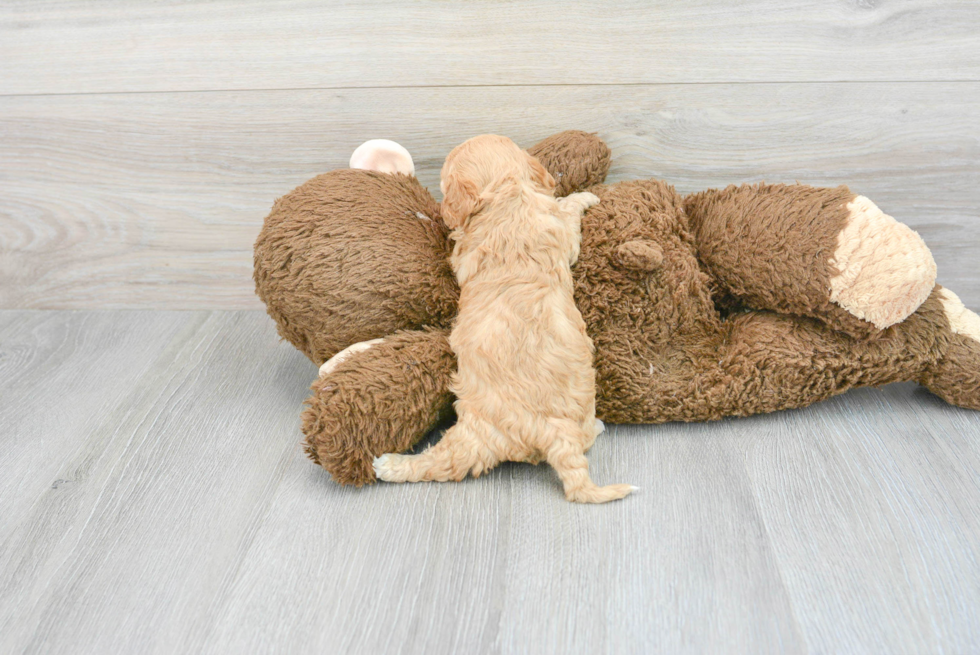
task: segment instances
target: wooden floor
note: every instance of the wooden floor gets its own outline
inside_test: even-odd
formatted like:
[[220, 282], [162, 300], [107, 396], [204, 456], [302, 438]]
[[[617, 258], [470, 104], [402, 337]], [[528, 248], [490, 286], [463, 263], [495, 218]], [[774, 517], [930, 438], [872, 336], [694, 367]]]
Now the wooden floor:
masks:
[[708, 424], [609, 427], [589, 456], [598, 482], [633, 482], [641, 491], [608, 507], [583, 507], [565, 503], [555, 474], [546, 468], [512, 464], [464, 484], [341, 488], [302, 456], [298, 418], [316, 368], [277, 337], [251, 287], [251, 245], [273, 201], [310, 176], [345, 165], [352, 150], [366, 138], [395, 138], [414, 154], [420, 180], [438, 194], [438, 170], [451, 147], [478, 133], [497, 131], [527, 146], [563, 128], [596, 131], [613, 149], [612, 181], [659, 176], [685, 192], [747, 181], [847, 184], [923, 235], [939, 265], [939, 279], [975, 310], [980, 308], [980, 8], [976, 0], [916, 0], [592, 2], [226, 0], [141, 2], [4, 0], [0, 16], [0, 653], [894, 653], [980, 653], [980, 414], [950, 407], [912, 384], [856, 391], [806, 409]]
[[912, 384], [857, 391], [807, 409], [709, 424], [610, 427], [590, 454], [596, 480], [634, 483], [642, 489], [621, 503], [598, 507], [567, 504], [555, 474], [545, 466], [506, 465], [483, 478], [458, 484], [380, 485], [360, 489], [340, 488], [305, 458], [299, 446], [298, 409], [316, 369], [296, 351], [278, 340], [263, 312], [50, 311], [0, 311], [0, 423], [4, 430], [0, 467], [0, 652], [145, 653], [149, 652], [556, 653], [632, 652], [971, 653], [980, 643], [980, 414], [950, 407]]

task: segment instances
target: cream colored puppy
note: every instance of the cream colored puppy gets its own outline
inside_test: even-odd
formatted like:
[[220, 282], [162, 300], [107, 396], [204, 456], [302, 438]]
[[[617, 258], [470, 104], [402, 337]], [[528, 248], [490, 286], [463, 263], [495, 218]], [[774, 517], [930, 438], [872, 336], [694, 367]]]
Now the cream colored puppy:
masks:
[[595, 417], [595, 378], [592, 343], [573, 298], [572, 264], [578, 259], [581, 238], [580, 227], [582, 213], [600, 200], [591, 193], [576, 193], [557, 202], [553, 196], [555, 182], [541, 164], [504, 136], [483, 135], [469, 140], [450, 152], [442, 170], [443, 216], [455, 242], [451, 263], [460, 284], [459, 312], [449, 340], [459, 362], [453, 382], [458, 420], [435, 445], [418, 455], [385, 454], [375, 460], [374, 469], [380, 479], [394, 482], [462, 480], [467, 474], [478, 476], [503, 461], [547, 462], [557, 470], [569, 501], [597, 503], [623, 498], [634, 489], [624, 484], [597, 487], [589, 477], [586, 453], [603, 427]]

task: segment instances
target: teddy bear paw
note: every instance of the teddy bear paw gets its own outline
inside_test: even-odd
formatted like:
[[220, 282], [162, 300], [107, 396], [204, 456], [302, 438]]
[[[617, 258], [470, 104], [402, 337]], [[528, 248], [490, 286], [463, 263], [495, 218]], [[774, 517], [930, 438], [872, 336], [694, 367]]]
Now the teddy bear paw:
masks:
[[905, 225], [884, 213], [866, 197], [858, 196], [846, 206], [850, 215], [843, 230], [839, 233], [837, 247], [829, 263], [840, 272], [830, 279], [831, 291], [830, 299], [853, 315], [883, 329], [902, 321], [914, 312], [930, 294], [935, 285], [936, 265], [929, 250], [919, 235]]

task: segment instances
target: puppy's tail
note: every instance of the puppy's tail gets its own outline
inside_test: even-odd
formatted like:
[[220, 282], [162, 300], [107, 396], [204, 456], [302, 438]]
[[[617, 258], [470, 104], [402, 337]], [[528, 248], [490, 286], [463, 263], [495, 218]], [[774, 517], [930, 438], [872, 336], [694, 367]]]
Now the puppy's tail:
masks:
[[589, 480], [586, 486], [570, 491], [566, 483], [566, 499], [574, 502], [599, 504], [621, 499], [630, 494], [637, 487], [627, 484], [615, 484], [599, 487]]
[[617, 484], [600, 487], [591, 480], [588, 470], [588, 461], [584, 453], [585, 448], [595, 439], [592, 435], [585, 435], [581, 426], [570, 420], [549, 421], [550, 445], [547, 451], [547, 461], [556, 471], [563, 484], [566, 497], [569, 501], [584, 503], [603, 503], [623, 498], [637, 488], [627, 484]]

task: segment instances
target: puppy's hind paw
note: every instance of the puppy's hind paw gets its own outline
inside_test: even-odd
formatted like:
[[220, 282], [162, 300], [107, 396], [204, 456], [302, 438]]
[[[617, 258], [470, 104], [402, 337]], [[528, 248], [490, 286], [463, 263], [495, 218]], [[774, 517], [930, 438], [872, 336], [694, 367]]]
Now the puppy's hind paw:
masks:
[[387, 453], [373, 459], [373, 469], [376, 476], [379, 480], [391, 482], [404, 482], [405, 478], [400, 470], [399, 461], [403, 456], [392, 453]]

